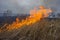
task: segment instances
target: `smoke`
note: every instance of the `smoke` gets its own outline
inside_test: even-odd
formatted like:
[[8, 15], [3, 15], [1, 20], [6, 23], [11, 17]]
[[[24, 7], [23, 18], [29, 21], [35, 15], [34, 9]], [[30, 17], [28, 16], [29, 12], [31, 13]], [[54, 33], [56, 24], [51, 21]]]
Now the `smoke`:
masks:
[[60, 8], [58, 7], [60, 7], [59, 3], [60, 5], [60, 0], [0, 0], [0, 13], [5, 11], [9, 9], [10, 10], [15, 14], [15, 13], [24, 14], [28, 14], [30, 10], [34, 8], [35, 7], [39, 7], [37, 6], [43, 5], [49, 8], [53, 8], [52, 9], [56, 11], [54, 12], [60, 12]]
[[46, 0], [44, 1], [46, 6], [52, 8], [57, 11], [60, 11], [60, 0]]
[[6, 11], [8, 9], [12, 11], [14, 12], [12, 13], [21, 13], [26, 14], [24, 13], [29, 13], [30, 10], [36, 6], [44, 5], [44, 1], [40, 0], [0, 0], [0, 13]]

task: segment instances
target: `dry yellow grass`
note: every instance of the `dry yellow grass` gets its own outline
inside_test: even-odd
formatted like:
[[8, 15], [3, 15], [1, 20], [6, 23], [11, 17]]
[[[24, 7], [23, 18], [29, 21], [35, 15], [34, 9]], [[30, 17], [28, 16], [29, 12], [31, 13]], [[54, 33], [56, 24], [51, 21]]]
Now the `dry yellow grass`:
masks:
[[2, 33], [0, 33], [0, 40], [60, 40], [60, 19], [42, 19], [42, 20], [37, 22], [37, 23], [27, 26], [26, 25], [21, 28], [17, 30], [13, 30], [8, 32], [9, 31], [5, 31]]

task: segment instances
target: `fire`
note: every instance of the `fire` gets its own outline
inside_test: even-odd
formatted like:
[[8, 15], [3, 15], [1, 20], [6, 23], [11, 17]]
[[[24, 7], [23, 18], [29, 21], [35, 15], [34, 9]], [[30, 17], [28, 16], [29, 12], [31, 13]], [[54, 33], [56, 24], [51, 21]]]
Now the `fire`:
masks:
[[20, 21], [19, 18], [16, 18], [16, 21], [11, 24], [7, 25], [6, 28], [8, 31], [20, 28], [21, 27], [24, 25], [28, 25], [36, 23], [36, 22], [41, 20], [41, 19], [49, 16], [49, 12], [50, 13], [53, 11], [49, 8], [50, 9], [47, 9], [43, 6], [38, 7], [41, 9], [37, 10], [36, 11], [36, 7], [32, 10], [30, 12], [30, 16], [28, 17], [24, 20]]

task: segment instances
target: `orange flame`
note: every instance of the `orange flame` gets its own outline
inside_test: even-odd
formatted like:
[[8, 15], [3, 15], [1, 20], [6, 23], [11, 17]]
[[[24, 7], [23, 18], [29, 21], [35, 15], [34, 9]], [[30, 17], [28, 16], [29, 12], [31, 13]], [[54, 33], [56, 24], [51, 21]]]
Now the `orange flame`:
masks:
[[28, 25], [36, 23], [36, 22], [41, 20], [41, 18], [44, 18], [49, 16], [49, 13], [53, 12], [50, 10], [52, 9], [47, 9], [43, 6], [38, 7], [41, 9], [37, 10], [36, 9], [35, 7], [34, 9], [30, 11], [30, 16], [26, 18], [26, 19], [21, 21], [20, 23], [20, 21], [17, 17], [16, 20], [16, 21], [11, 24], [9, 24], [6, 28], [8, 31], [20, 28], [21, 27], [24, 25]]

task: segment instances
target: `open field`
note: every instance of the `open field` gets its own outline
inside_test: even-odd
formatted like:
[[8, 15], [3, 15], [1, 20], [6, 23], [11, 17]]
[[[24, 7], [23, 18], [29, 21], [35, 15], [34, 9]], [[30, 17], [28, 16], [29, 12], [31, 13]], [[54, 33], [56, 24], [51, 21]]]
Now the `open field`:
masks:
[[58, 18], [49, 18], [51, 19], [47, 18], [49, 19], [42, 19], [42, 20], [37, 22], [34, 24], [28, 26], [24, 25], [24, 26], [16, 30], [14, 30], [7, 32], [9, 31], [5, 31], [1, 33], [0, 34], [0, 40], [60, 40], [60, 19]]

